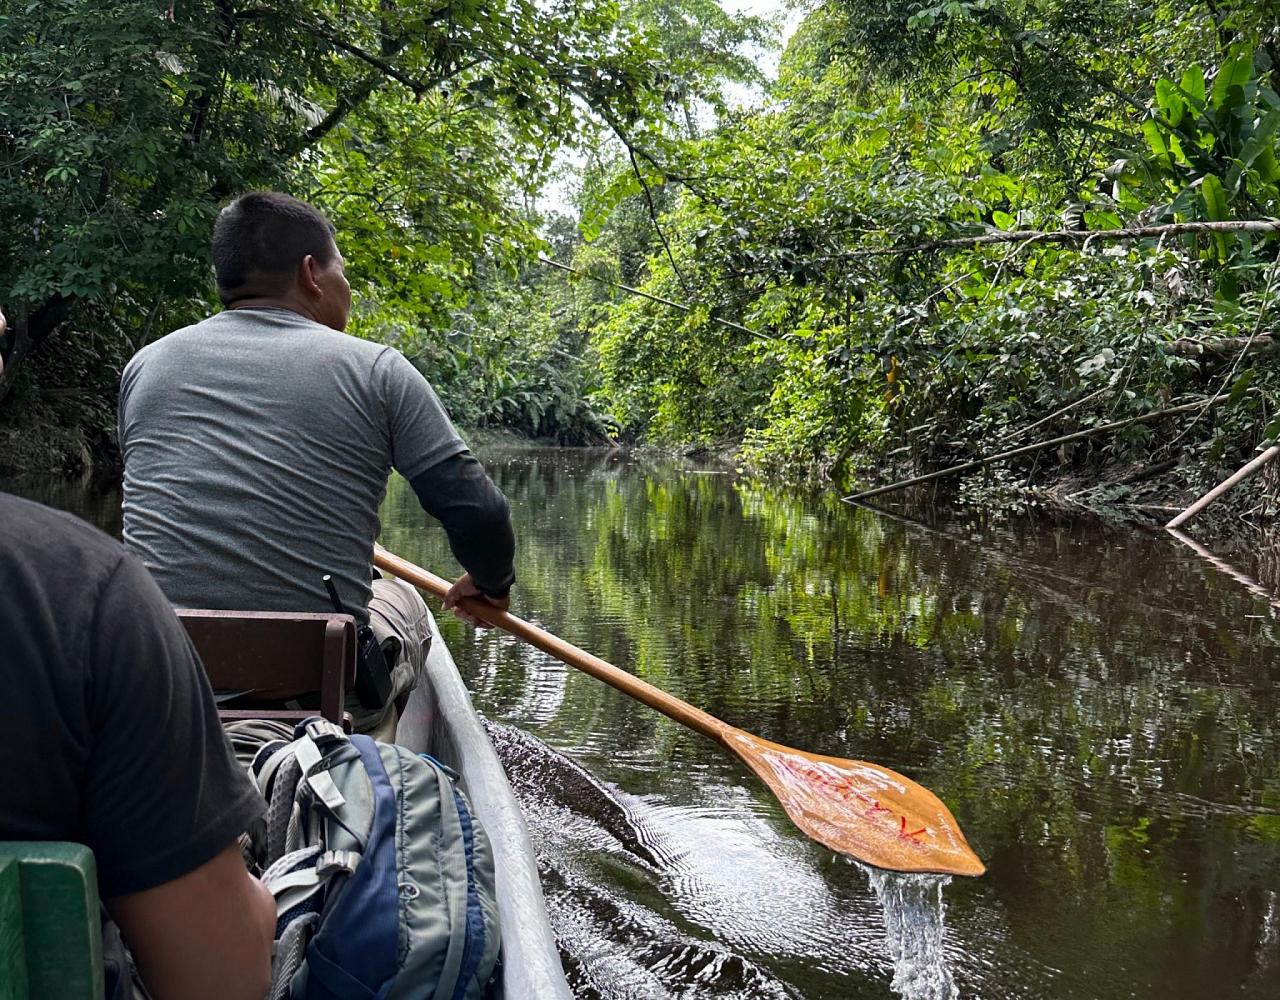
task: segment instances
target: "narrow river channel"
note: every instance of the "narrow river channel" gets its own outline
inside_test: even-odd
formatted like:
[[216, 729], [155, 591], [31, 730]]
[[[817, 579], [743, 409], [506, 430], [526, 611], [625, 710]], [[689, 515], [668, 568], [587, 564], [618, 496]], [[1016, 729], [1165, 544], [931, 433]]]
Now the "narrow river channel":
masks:
[[[514, 611], [740, 727], [791, 746], [886, 764], [929, 786], [948, 803], [990, 872], [946, 885], [930, 976], [899, 968], [899, 987], [915, 1000], [950, 996], [1000, 998], [1273, 998], [1280, 995], [1280, 661], [1277, 622], [1266, 603], [1162, 535], [1030, 519], [988, 530], [961, 516], [914, 522], [743, 482], [725, 470], [609, 452], [491, 449], [481, 455], [513, 505], [520, 542]], [[900, 942], [938, 916], [936, 888], [917, 891], [926, 912], [903, 922], [892, 901], [912, 888], [882, 882], [798, 834], [760, 782], [709, 742], [534, 650], [447, 620], [442, 627], [519, 792], [539, 852], [549, 904], [574, 989], [581, 998], [885, 998], [898, 996], [890, 935]], [[397, 478], [384, 505], [384, 545], [447, 576], [456, 571], [443, 537]], [[119, 497], [51, 488], [25, 491], [116, 530]]]

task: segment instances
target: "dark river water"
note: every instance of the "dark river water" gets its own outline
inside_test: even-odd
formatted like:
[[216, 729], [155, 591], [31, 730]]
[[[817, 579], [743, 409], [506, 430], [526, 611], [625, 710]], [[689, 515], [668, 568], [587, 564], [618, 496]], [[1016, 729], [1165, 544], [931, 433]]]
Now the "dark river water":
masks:
[[[1031, 518], [989, 529], [963, 517], [903, 519], [740, 481], [723, 470], [605, 452], [490, 450], [481, 455], [512, 503], [521, 545], [513, 611], [745, 730], [788, 745], [887, 765], [923, 783], [948, 803], [989, 872], [945, 885], [943, 929], [933, 959], [963, 998], [1274, 998], [1280, 996], [1280, 671], [1276, 620], [1268, 603], [1163, 534]], [[865, 870], [804, 838], [757, 779], [713, 744], [535, 650], [448, 619], [441, 625], [524, 803], [569, 976], [580, 998], [895, 998], [882, 899]], [[401, 480], [393, 481], [384, 510], [384, 545], [447, 576], [457, 572], [444, 539]], [[118, 524], [118, 494], [26, 490], [113, 528]], [[912, 998], [951, 996], [950, 988], [899, 983]]]

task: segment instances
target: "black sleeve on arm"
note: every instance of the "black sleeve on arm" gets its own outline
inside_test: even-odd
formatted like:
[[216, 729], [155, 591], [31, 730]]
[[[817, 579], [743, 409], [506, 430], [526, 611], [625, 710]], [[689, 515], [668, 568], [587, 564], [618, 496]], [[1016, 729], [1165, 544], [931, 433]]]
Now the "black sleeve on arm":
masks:
[[166, 883], [203, 865], [231, 844], [266, 807], [242, 768], [236, 762], [219, 721], [209, 684], [183, 626], [149, 574], [133, 556], [125, 555], [103, 584], [89, 637], [90, 675], [88, 679], [92, 746], [85, 783], [85, 827], [97, 862], [101, 894], [105, 898], [137, 892]]
[[490, 597], [505, 597], [514, 582], [514, 565], [515, 539], [507, 500], [488, 477], [478, 460], [467, 450], [438, 462], [409, 481], [426, 513], [441, 521], [446, 531], [452, 552], [480, 590]]

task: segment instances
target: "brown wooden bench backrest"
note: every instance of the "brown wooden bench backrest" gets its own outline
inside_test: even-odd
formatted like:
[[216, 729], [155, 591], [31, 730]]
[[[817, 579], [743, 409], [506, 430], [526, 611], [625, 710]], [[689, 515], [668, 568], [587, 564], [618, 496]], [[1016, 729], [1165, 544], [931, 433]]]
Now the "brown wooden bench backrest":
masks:
[[[347, 614], [286, 613], [179, 609], [177, 613], [192, 640], [214, 690], [252, 690], [258, 699], [283, 701], [307, 692], [320, 691], [320, 715], [342, 725], [345, 692], [354, 684], [356, 664], [355, 620]], [[222, 711], [223, 718], [276, 715], [261, 711], [245, 712]]]

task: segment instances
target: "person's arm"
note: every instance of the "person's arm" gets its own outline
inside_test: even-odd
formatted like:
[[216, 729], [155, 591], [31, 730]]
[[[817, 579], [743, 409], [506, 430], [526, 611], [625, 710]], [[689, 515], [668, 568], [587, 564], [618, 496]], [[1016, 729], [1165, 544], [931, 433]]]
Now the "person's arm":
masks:
[[477, 591], [485, 597], [499, 599], [507, 597], [514, 582], [514, 566], [515, 538], [507, 500], [487, 476], [479, 462], [468, 450], [441, 461], [411, 480], [410, 484], [426, 512], [440, 521], [446, 532], [452, 552], [469, 575]]
[[188, 873], [157, 887], [107, 900], [107, 908], [129, 946], [150, 995], [155, 1000], [262, 1000], [270, 985], [271, 969], [270, 947], [276, 924], [275, 900], [262, 884], [247, 872], [238, 844], [234, 841], [212, 859]]
[[261, 1000], [269, 981], [276, 906], [267, 891], [245, 869], [236, 840], [266, 806], [232, 753], [218, 719], [209, 684], [183, 627], [146, 570], [132, 556], [123, 556], [102, 586], [88, 638], [89, 726], [93, 747], [84, 781], [85, 829], [97, 863], [101, 895], [133, 952], [146, 985], [156, 1000], [231, 998]]
[[508, 503], [463, 442], [426, 379], [398, 352], [388, 347], [375, 364], [375, 377], [386, 413], [394, 466], [410, 483], [425, 511], [443, 523], [453, 552], [466, 571], [455, 583], [445, 607], [472, 624], [482, 624], [456, 606], [456, 599], [465, 596], [480, 597], [505, 610], [515, 576], [513, 566], [515, 542]]

